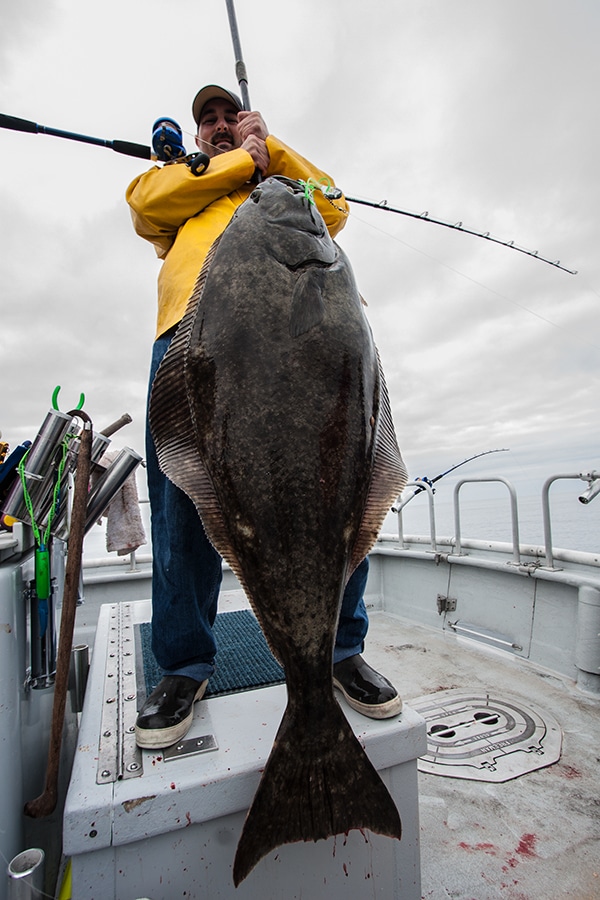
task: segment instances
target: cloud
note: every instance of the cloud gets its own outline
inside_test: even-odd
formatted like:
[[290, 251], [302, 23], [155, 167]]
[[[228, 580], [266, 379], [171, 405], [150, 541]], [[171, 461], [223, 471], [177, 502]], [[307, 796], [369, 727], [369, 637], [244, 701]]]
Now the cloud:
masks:
[[82, 391], [87, 396], [86, 408], [99, 430], [128, 410], [138, 425], [133, 430], [139, 446], [143, 449], [143, 424], [149, 351], [154, 329], [155, 289], [151, 252], [146, 255], [133, 234], [126, 209], [121, 207], [91, 218], [81, 227], [51, 225], [33, 221], [6, 202], [3, 207], [12, 222], [8, 251], [1, 256], [0, 283], [12, 286], [3, 304], [2, 357], [5, 370], [15, 376], [10, 391], [3, 391], [2, 412], [4, 439], [14, 443], [33, 437], [49, 406], [55, 385], [61, 385], [60, 404], [63, 409], [74, 407]]
[[[600, 60], [595, 47], [600, 9], [592, 0], [498, 0], [484, 4], [467, 0], [381, 0], [367, 9], [353, 0], [341, 5], [292, 0], [283, 8], [273, 0], [258, 0], [237, 10], [253, 106], [262, 110], [272, 131], [330, 173], [349, 195], [371, 199], [491, 233], [580, 271], [575, 277], [508, 249], [425, 222], [356, 205], [339, 240], [351, 260], [383, 360], [397, 428], [411, 471], [427, 471], [496, 445], [510, 445], [516, 474], [529, 477], [540, 464], [600, 467], [597, 404], [600, 345], [599, 179], [600, 129], [594, 115], [594, 90], [600, 79]], [[0, 337], [3, 366], [15, 379], [2, 395], [0, 428], [11, 442], [31, 436], [42, 420], [55, 384], [62, 384], [61, 402], [70, 403], [84, 389], [93, 419], [103, 426], [126, 410], [137, 420], [121, 437], [142, 450], [146, 372], [154, 328], [157, 264], [152, 249], [133, 234], [124, 197], [125, 186], [145, 164], [101, 149], [52, 138], [5, 131], [0, 133], [2, 331]], [[176, 16], [156, 0], [126, 4], [106, 0], [100, 18], [73, 0], [38, 6], [26, 1], [10, 6], [0, 46], [6, 113], [105, 138], [149, 142], [151, 123], [161, 114], [178, 119], [191, 147], [191, 99], [201, 84], [213, 81], [235, 87], [232, 47], [224, 4], [178, 0]]]
[[0, 34], [0, 74], [8, 73], [20, 54], [27, 54], [33, 52], [37, 42], [44, 34], [47, 29], [51, 29], [56, 23], [58, 19], [58, 14], [57, 4], [51, 0], [41, 5], [34, 0], [20, 0], [20, 3], [7, 3], [3, 5], [2, 14], [2, 30]]

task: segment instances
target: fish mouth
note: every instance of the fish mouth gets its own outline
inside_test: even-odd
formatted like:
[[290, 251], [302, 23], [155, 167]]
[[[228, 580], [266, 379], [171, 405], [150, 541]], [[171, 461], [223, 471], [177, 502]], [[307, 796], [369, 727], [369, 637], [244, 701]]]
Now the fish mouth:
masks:
[[299, 182], [280, 176], [276, 176], [269, 179], [265, 184], [279, 184], [283, 187], [275, 192], [265, 192], [260, 185], [253, 190], [249, 198], [253, 202], [262, 205], [265, 217], [270, 224], [297, 228], [319, 237], [324, 236], [326, 232], [326, 228], [320, 215], [313, 215], [314, 202], [308, 197], [304, 188]]
[[296, 263], [286, 263], [286, 267], [290, 272], [297, 273], [318, 269], [329, 269], [331, 266], [331, 262], [317, 258], [309, 258]]

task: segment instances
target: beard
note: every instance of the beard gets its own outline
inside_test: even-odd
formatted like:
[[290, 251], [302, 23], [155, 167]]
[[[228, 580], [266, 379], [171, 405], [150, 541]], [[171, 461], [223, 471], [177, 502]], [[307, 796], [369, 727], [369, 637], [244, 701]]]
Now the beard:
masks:
[[228, 150], [234, 149], [237, 145], [234, 136], [230, 133], [221, 133], [213, 137], [210, 142], [213, 147], [219, 152], [225, 152]]
[[221, 132], [212, 136], [208, 139], [202, 139], [198, 134], [196, 140], [197, 146], [211, 158], [213, 158], [225, 152], [235, 149], [241, 145], [241, 142], [237, 139], [235, 135], [230, 132]]

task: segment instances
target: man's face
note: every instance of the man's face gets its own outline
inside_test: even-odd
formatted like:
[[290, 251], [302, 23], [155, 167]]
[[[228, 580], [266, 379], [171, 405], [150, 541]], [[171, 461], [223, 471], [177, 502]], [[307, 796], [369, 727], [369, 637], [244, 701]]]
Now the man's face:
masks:
[[239, 147], [241, 143], [237, 122], [237, 108], [229, 101], [220, 98], [216, 98], [207, 102], [202, 108], [196, 141], [199, 148], [211, 158], [224, 151], [228, 151]]

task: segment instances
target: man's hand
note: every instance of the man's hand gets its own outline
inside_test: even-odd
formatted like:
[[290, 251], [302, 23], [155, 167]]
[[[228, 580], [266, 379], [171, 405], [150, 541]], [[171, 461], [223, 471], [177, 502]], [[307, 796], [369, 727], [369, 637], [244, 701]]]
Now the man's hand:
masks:
[[256, 167], [262, 174], [266, 174], [270, 159], [265, 141], [269, 133], [268, 129], [260, 113], [256, 111], [239, 111], [238, 116], [238, 129], [242, 142], [241, 147], [251, 155]]
[[263, 119], [261, 114], [257, 111], [240, 111], [238, 114], [238, 128], [242, 142], [251, 135], [255, 135], [265, 141], [269, 133], [267, 126]]

